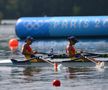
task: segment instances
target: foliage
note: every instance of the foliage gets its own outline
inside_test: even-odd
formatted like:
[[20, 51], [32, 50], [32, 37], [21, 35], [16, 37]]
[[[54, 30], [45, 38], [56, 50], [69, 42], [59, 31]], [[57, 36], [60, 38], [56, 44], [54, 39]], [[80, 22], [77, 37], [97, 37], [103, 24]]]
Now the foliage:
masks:
[[32, 17], [30, 16], [80, 16], [97, 15], [108, 15], [108, 4], [107, 6], [108, 0], [0, 0], [0, 18], [7, 19], [16, 19], [23, 16], [25, 17], [28, 16]]

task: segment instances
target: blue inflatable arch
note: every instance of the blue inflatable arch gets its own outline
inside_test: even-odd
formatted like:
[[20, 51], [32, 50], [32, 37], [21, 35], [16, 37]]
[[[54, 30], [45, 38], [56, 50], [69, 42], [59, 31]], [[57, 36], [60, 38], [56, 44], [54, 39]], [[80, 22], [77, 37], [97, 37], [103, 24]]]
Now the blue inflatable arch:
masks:
[[16, 25], [16, 30], [15, 28], [16, 34], [19, 38], [24, 39], [28, 36], [30, 36], [34, 38], [52, 38], [67, 37], [72, 35], [75, 36], [107, 36], [108, 34], [108, 16], [78, 16], [74, 17], [70, 16], [71, 17], [23, 17], [18, 19]]

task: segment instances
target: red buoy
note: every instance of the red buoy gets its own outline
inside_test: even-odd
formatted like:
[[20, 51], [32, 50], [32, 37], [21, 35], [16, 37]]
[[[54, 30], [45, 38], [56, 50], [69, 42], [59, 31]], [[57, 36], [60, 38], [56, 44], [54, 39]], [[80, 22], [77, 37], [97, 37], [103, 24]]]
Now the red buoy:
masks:
[[18, 40], [14, 38], [10, 40], [9, 41], [9, 46], [11, 50], [14, 50], [18, 48]]
[[61, 84], [60, 80], [53, 80], [53, 84], [52, 82], [53, 86], [58, 87], [62, 86], [61, 85]]

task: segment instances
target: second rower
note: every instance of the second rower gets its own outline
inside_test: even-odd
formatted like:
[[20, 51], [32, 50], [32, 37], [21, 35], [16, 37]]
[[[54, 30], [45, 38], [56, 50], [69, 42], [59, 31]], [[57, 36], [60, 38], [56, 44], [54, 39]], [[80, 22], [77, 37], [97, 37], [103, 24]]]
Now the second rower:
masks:
[[81, 61], [86, 60], [88, 60], [93, 62], [97, 64], [100, 64], [102, 62], [94, 59], [95, 58], [92, 58], [88, 57], [90, 58], [86, 57], [80, 53], [77, 53], [76, 49], [75, 48], [75, 44], [79, 41], [73, 36], [69, 37], [68, 40], [69, 42], [66, 48], [66, 52], [69, 57], [72, 58], [77, 58], [83, 60]]

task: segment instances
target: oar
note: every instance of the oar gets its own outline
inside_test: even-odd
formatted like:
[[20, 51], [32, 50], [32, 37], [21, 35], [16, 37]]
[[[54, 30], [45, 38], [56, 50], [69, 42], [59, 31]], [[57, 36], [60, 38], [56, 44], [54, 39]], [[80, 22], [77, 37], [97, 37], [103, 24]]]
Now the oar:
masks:
[[88, 56], [81, 55], [82, 57], [96, 64], [96, 68], [103, 68], [104, 66], [104, 62], [103, 61], [95, 60], [97, 59], [86, 57]]
[[66, 54], [62, 53], [60, 54], [54, 53], [50, 53], [38, 52], [38, 54], [42, 54], [46, 55], [51, 58], [69, 58]]
[[79, 55], [83, 56], [81, 57], [88, 60], [96, 64], [97, 63], [99, 62], [94, 59], [95, 58], [90, 58], [86, 56], [85, 56], [82, 54]]
[[35, 59], [40, 59], [52, 65], [54, 65], [54, 63], [50, 62], [52, 61], [46, 60], [44, 59], [50, 58], [50, 56], [42, 58], [42, 56], [40, 57], [35, 56], [35, 57], [28, 59], [27, 59], [24, 61]]
[[55, 64], [50, 61], [44, 59], [48, 58], [49, 57], [41, 58], [36, 56], [28, 59], [23, 60], [25, 61], [19, 61], [15, 59], [12, 58], [11, 60], [14, 60], [18, 62], [26, 62], [27, 60], [27, 62], [34, 59], [40, 59], [52, 65], [53, 65]]
[[[47, 55], [52, 57], [50, 58], [68, 58], [68, 56], [64, 53], [59, 54], [49, 53], [39, 52], [39, 54], [42, 54]], [[103, 54], [98, 53], [100, 54], [96, 53], [92, 53], [86, 52], [82, 52], [83, 56], [85, 56], [89, 57], [87, 56], [92, 57], [108, 57], [108, 54], [104, 54], [102, 53]], [[78, 52], [78, 54], [79, 54], [79, 53]]]
[[57, 65], [59, 64], [57, 62], [53, 62], [53, 64], [51, 61], [47, 60], [44, 59], [49, 58], [50, 58], [49, 55], [48, 57], [42, 58], [41, 59], [46, 62], [54, 66], [54, 71], [56, 71], [56, 72], [62, 68], [60, 67], [64, 67], [63, 66], [62, 64]]
[[88, 56], [101, 57], [108, 57], [108, 53], [101, 53], [89, 52], [83, 52], [82, 50], [82, 52], [84, 56]]
[[50, 56], [54, 55], [52, 53], [48, 53], [42, 52], [38, 52], [38, 54], [41, 54]]
[[54, 65], [54, 63], [50, 62], [52, 61], [46, 60], [44, 59], [49, 58], [49, 56], [44, 58], [41, 57], [40, 59], [52, 65]]

